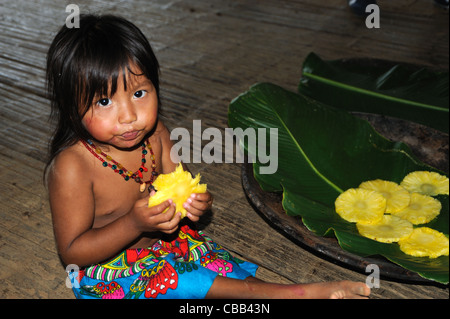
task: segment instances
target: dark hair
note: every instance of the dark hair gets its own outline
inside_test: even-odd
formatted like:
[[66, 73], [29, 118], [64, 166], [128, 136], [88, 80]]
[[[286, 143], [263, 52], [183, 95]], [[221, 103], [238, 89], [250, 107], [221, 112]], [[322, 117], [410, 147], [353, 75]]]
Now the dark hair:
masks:
[[79, 28], [69, 28], [65, 25], [60, 29], [50, 46], [47, 57], [47, 86], [49, 97], [51, 101], [51, 118], [56, 120], [56, 126], [50, 146], [47, 168], [58, 153], [65, 148], [74, 144], [80, 139], [89, 139], [90, 135], [81, 123], [82, 118], [88, 110], [96, 96], [114, 95], [117, 88], [117, 80], [122, 74], [126, 90], [126, 74], [130, 71], [130, 64], [135, 64], [152, 83], [155, 88], [159, 102], [159, 64], [148, 41], [141, 31], [132, 23], [120, 17], [109, 15], [80, 15], [80, 23]]

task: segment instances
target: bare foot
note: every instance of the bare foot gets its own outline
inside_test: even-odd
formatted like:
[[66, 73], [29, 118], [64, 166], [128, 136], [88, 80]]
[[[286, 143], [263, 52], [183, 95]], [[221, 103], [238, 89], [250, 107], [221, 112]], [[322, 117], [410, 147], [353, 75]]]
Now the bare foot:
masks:
[[304, 292], [303, 298], [333, 299], [367, 299], [370, 294], [371, 290], [366, 284], [361, 282], [343, 281], [333, 282], [319, 283], [299, 285], [298, 289], [302, 289]]
[[240, 280], [217, 276], [207, 294], [206, 298], [242, 298], [246, 299], [259, 298], [290, 299], [367, 299], [370, 294], [370, 289], [365, 283], [348, 281], [302, 284], [291, 284], [287, 285], [267, 283], [253, 277], [250, 277], [244, 280]]

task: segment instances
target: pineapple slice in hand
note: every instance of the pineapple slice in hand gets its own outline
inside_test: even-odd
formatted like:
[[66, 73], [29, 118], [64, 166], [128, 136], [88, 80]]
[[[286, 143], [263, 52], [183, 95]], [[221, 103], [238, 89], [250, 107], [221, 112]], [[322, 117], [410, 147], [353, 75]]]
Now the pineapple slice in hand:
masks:
[[394, 182], [377, 179], [378, 180], [367, 181], [360, 184], [359, 188], [367, 189], [377, 191], [381, 193], [387, 200], [386, 205], [386, 214], [394, 213], [400, 211], [408, 206], [410, 201], [410, 193], [406, 189]]
[[386, 243], [390, 243], [397, 242], [402, 239], [408, 237], [412, 233], [413, 229], [413, 225], [408, 221], [395, 216], [389, 215], [384, 215], [381, 221], [377, 223], [368, 225], [357, 223], [356, 226], [360, 234], [365, 237], [381, 242]]
[[424, 195], [417, 193], [412, 193], [410, 203], [408, 207], [401, 211], [393, 213], [395, 215], [399, 217], [409, 221], [415, 225], [424, 224], [429, 222], [439, 215], [441, 210], [442, 206], [441, 202], [434, 198], [430, 196]]
[[382, 194], [376, 191], [369, 190], [358, 188], [351, 188], [339, 195], [335, 202], [335, 208], [340, 217], [347, 221], [363, 224], [371, 224], [379, 222], [382, 218], [386, 209], [386, 199]]
[[448, 257], [449, 253], [449, 239], [442, 233], [433, 229], [426, 227], [421, 227], [413, 230], [410, 236], [405, 239], [400, 240], [398, 243], [401, 250], [406, 254], [417, 257], [425, 257], [436, 258], [443, 255]]
[[439, 174], [435, 172], [421, 171], [414, 171], [405, 176], [403, 180], [400, 185], [412, 193], [415, 192], [431, 196], [435, 196], [440, 194], [449, 195], [449, 179], [445, 176]]
[[184, 171], [181, 163], [177, 165], [175, 172], [164, 174], [160, 174], [153, 183], [154, 188], [156, 189], [156, 193], [149, 198], [149, 206], [155, 206], [171, 198], [176, 205], [176, 212], [181, 212], [181, 216], [182, 218], [186, 217], [187, 212], [183, 205], [192, 193], [205, 193], [207, 189], [207, 184], [199, 184], [201, 176], [198, 173], [193, 179], [190, 172]]

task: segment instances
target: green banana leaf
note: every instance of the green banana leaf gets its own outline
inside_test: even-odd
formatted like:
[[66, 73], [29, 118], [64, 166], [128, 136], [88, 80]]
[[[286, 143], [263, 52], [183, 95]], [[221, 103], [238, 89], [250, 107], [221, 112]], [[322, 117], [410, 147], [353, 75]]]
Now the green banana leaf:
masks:
[[[387, 140], [376, 132], [369, 123], [350, 114], [344, 110], [328, 106], [297, 93], [288, 91], [271, 83], [258, 83], [229, 103], [228, 122], [231, 128], [253, 129], [264, 128], [278, 128], [278, 170], [272, 174], [261, 174], [261, 168], [268, 165], [258, 160], [258, 150], [245, 139], [241, 143], [247, 154], [257, 160], [253, 165], [254, 176], [263, 190], [271, 192], [283, 192], [283, 206], [287, 214], [301, 217], [306, 227], [316, 234], [322, 236], [336, 235], [341, 248], [364, 257], [371, 255], [382, 255], [393, 262], [426, 278], [442, 283], [448, 283], [449, 259], [447, 255], [436, 259], [411, 257], [401, 252], [397, 244], [384, 244], [359, 236], [355, 225], [340, 218], [334, 211], [334, 202], [338, 195], [349, 188], [358, 186], [361, 182], [379, 178], [393, 181], [398, 183], [410, 172], [418, 170], [435, 171], [444, 175], [444, 173], [417, 160], [405, 144]], [[438, 196], [443, 208], [438, 218], [430, 222], [430, 226], [448, 235], [448, 196]], [[269, 154], [270, 146], [266, 144], [265, 154]]]
[[310, 53], [303, 63], [301, 80], [298, 87], [299, 92], [321, 102], [350, 111], [380, 114], [408, 120], [434, 128], [446, 133], [449, 133], [449, 71], [434, 71], [427, 68], [406, 64], [401, 64], [382, 60], [366, 59], [353, 59], [325, 61], [314, 53]]

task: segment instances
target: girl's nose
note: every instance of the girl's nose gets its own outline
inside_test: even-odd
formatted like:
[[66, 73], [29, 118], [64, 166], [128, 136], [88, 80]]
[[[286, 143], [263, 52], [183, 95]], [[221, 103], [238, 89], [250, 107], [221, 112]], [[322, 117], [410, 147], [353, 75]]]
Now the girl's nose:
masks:
[[136, 121], [137, 117], [136, 112], [134, 106], [129, 102], [125, 102], [127, 103], [123, 103], [120, 107], [119, 113], [118, 120], [120, 124], [128, 124], [133, 122]]

